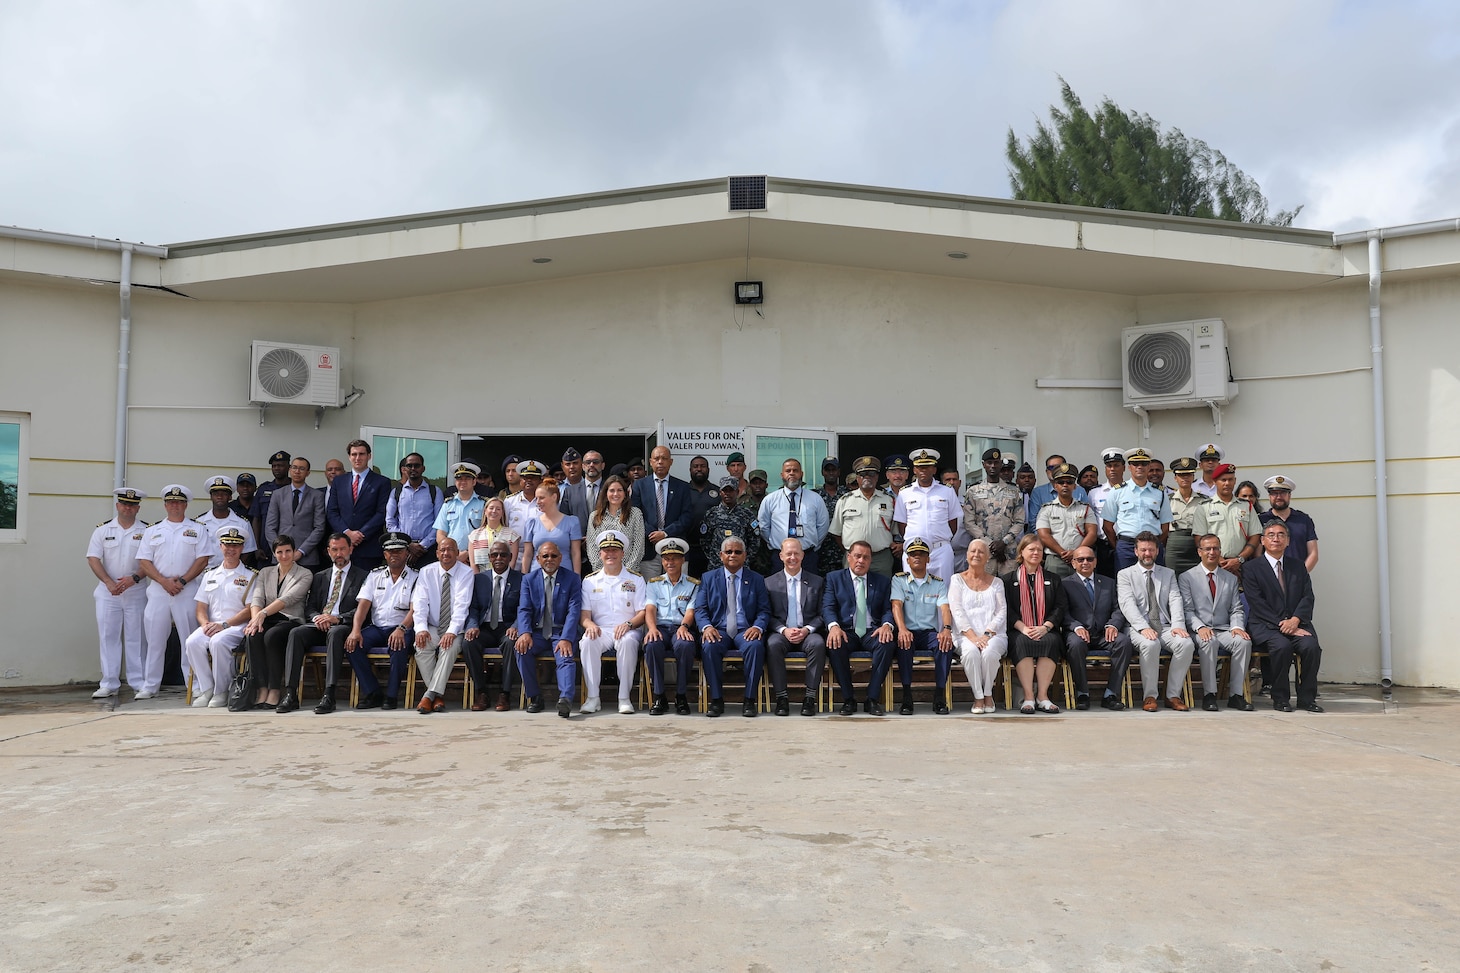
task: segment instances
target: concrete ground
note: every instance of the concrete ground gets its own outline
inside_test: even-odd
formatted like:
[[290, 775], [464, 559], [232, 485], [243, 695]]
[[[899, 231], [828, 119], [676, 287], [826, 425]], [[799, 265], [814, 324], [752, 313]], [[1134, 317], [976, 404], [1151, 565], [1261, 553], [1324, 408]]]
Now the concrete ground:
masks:
[[1420, 970], [1460, 970], [1460, 694], [1400, 689], [1387, 707], [1373, 688], [1324, 686], [1325, 714], [1086, 713], [1046, 716], [837, 718], [647, 717], [445, 713], [240, 714], [183, 708], [179, 694], [105, 709], [81, 691], [0, 694], [0, 831], [6, 843], [0, 897], [0, 970], [284, 969], [717, 970]]

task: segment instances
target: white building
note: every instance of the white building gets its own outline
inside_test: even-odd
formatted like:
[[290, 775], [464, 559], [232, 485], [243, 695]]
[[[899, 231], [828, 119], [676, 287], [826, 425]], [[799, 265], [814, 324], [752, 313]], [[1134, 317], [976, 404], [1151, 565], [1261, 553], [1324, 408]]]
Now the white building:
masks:
[[[1460, 685], [1460, 656], [1450, 644], [1460, 613], [1440, 586], [1460, 536], [1455, 483], [1460, 481], [1460, 224], [1386, 230], [1383, 239], [1080, 208], [771, 179], [763, 198], [730, 204], [724, 179], [150, 248], [0, 227], [0, 479], [18, 478], [18, 523], [0, 528], [0, 672], [6, 685], [95, 680], [99, 670], [84, 547], [93, 525], [109, 517], [116, 478], [156, 495], [163, 484], [249, 469], [267, 477], [266, 457], [278, 448], [311, 459], [320, 486], [324, 462], [357, 435], [373, 439], [377, 466], [391, 476], [405, 440], [425, 442], [436, 470], [463, 454], [494, 464], [517, 443], [551, 461], [565, 444], [636, 456], [658, 426], [746, 433], [752, 464], [771, 468], [786, 451], [843, 457], [932, 444], [972, 469], [987, 438], [1037, 461], [1051, 451], [1090, 464], [1102, 445], [1144, 446], [1168, 462], [1214, 439], [1247, 480], [1282, 471], [1299, 481], [1294, 503], [1318, 521], [1323, 559], [1315, 573], [1325, 680], [1380, 681], [1382, 673], [1380, 511], [1389, 516], [1393, 680], [1408, 685]], [[1238, 394], [1228, 405], [1149, 412], [1148, 424], [1122, 405], [1122, 330], [1135, 324], [1223, 320]], [[346, 408], [251, 404], [252, 341], [339, 348], [340, 394], [363, 390]], [[1388, 498], [1378, 499], [1369, 253], [1382, 255], [1382, 386]], [[123, 396], [119, 390], [123, 259], [130, 261], [130, 366]], [[763, 281], [763, 305], [735, 305], [734, 283]], [[160, 519], [160, 502], [147, 500], [141, 517]], [[117, 456], [119, 400], [126, 442]]]

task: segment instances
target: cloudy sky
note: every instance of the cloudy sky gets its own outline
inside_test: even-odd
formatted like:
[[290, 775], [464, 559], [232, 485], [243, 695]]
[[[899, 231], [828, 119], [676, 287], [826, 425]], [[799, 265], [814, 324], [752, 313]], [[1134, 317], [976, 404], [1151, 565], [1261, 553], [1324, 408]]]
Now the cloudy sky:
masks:
[[1023, 0], [1005, 3], [939, 0], [742, 0], [738, 3], [449, 0], [127, 0], [0, 0], [0, 223], [159, 243], [745, 173], [1007, 198], [1006, 133], [1027, 134], [1058, 97], [1059, 75], [1091, 106], [1105, 96], [1209, 143], [1258, 180], [1275, 209], [1304, 205], [1298, 225], [1343, 230], [1460, 216], [1460, 4], [1435, 0], [1231, 0], [1221, 5], [1128, 0]]

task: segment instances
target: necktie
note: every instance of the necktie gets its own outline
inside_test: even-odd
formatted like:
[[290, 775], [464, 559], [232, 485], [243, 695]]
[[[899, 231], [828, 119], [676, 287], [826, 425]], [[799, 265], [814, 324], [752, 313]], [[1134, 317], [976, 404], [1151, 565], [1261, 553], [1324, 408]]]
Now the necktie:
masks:
[[865, 635], [868, 627], [867, 600], [865, 582], [865, 576], [857, 576], [854, 580], [855, 594], [856, 598], [853, 625], [855, 633], [860, 637]]
[[1217, 589], [1214, 572], [1208, 572], [1209, 589], [1214, 605], [1215, 603], [1217, 593]]
[[1146, 584], [1148, 607], [1148, 623], [1149, 627], [1159, 632], [1160, 628], [1161, 610], [1158, 603], [1157, 593], [1153, 571], [1147, 569], [1147, 577]]
[[799, 603], [799, 575], [787, 579], [788, 608], [787, 615], [787, 627], [798, 629], [801, 625], [801, 613]]
[[293, 492], [292, 508], [294, 512], [297, 512], [299, 506], [301, 495], [301, 489], [296, 487]]
[[437, 625], [438, 631], [444, 630], [450, 625], [452, 610], [452, 588], [450, 572], [443, 570], [442, 582], [437, 615]]
[[337, 600], [340, 595], [344, 571], [337, 567], [334, 570], [334, 577], [328, 600], [326, 606], [326, 614], [337, 615]]
[[1281, 591], [1286, 595], [1286, 586], [1282, 561], [1278, 560], [1274, 566], [1277, 580]]
[[726, 636], [731, 639], [735, 636], [737, 629], [738, 603], [738, 575], [727, 575], [728, 586], [727, 587]]
[[666, 488], [666, 480], [656, 478], [657, 525], [657, 528], [662, 531], [665, 523], [666, 498], [665, 494]]
[[596, 507], [598, 499], [599, 485], [599, 481], [594, 481], [588, 484], [590, 506]]
[[1086, 578], [1084, 582], [1092, 607], [1094, 606], [1095, 600], [1095, 592], [1092, 578]]
[[795, 537], [799, 536], [797, 532], [798, 526], [797, 495], [797, 491], [788, 491], [789, 501], [789, 506], [787, 532], [787, 537]]
[[358, 496], [361, 476], [357, 473], [352, 480], [352, 500], [358, 500]]
[[503, 576], [500, 574], [494, 574], [493, 603], [491, 614], [489, 619], [491, 627], [495, 629], [500, 626], [501, 619], [502, 586]]
[[554, 581], [554, 575], [544, 574], [544, 606], [542, 622], [543, 636], [551, 639], [554, 624], [553, 609], [553, 599], [555, 586]]

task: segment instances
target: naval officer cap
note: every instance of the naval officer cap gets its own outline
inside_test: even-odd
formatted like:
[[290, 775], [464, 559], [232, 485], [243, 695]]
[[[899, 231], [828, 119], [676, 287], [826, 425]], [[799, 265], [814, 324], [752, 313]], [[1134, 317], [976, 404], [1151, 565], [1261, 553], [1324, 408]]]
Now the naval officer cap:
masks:
[[192, 497], [191, 491], [183, 485], [174, 483], [165, 486], [161, 495], [161, 499], [165, 502], [174, 501], [182, 501], [187, 502], [191, 501]]
[[1117, 462], [1124, 463], [1126, 459], [1125, 452], [1117, 447], [1107, 447], [1101, 450], [1101, 456], [1102, 464], [1107, 465]]
[[1074, 482], [1077, 478], [1077, 474], [1075, 469], [1070, 463], [1062, 463], [1057, 466], [1053, 472], [1052, 480], [1055, 482], [1064, 481], [1069, 481]]
[[1138, 447], [1129, 451], [1125, 454], [1125, 458], [1128, 464], [1136, 464], [1141, 463], [1148, 464], [1152, 461], [1152, 457], [1147, 451]]
[[246, 542], [243, 533], [235, 526], [227, 526], [222, 529], [216, 534], [216, 538], [220, 544], [229, 545], [242, 545]]
[[146, 492], [133, 488], [118, 488], [113, 491], [116, 501], [132, 505], [139, 505], [141, 501], [147, 497]]
[[913, 453], [911, 459], [913, 466], [936, 466], [940, 458], [940, 453], [934, 449], [922, 448]]
[[391, 531], [384, 534], [382, 538], [382, 548], [387, 551], [392, 550], [403, 550], [408, 548], [411, 542], [411, 538], [408, 533], [400, 531]]
[[853, 470], [855, 474], [871, 473], [876, 474], [881, 472], [882, 466], [879, 460], [875, 456], [866, 455], [857, 458], [853, 464]]
[[1193, 474], [1197, 472], [1199, 468], [1199, 462], [1193, 457], [1188, 456], [1186, 457], [1181, 457], [1173, 461], [1170, 468], [1173, 473], [1180, 474]]
[[230, 494], [234, 492], [234, 483], [232, 479], [224, 475], [216, 475], [207, 479], [205, 485], [207, 492], [211, 493], [217, 491], [228, 491]]
[[930, 554], [930, 546], [926, 540], [920, 537], [914, 537], [908, 541], [904, 549], [905, 555], [910, 556], [920, 553], [925, 555]]
[[454, 467], [453, 478], [457, 478], [468, 477], [475, 478], [479, 477], [481, 471], [479, 466], [474, 463], [464, 461], [459, 463]]
[[1214, 443], [1205, 443], [1197, 450], [1197, 459], [1200, 461], [1215, 460], [1219, 462], [1224, 459], [1225, 454], [1223, 449], [1218, 445]]
[[1268, 477], [1264, 482], [1264, 488], [1270, 494], [1274, 492], [1286, 492], [1291, 493], [1295, 488], [1295, 483], [1290, 477], [1281, 474]]
[[533, 460], [523, 460], [518, 463], [517, 468], [517, 472], [520, 477], [532, 477], [543, 478], [547, 471], [543, 465]]
[[668, 555], [675, 555], [683, 557], [687, 554], [689, 549], [686, 541], [676, 537], [666, 537], [655, 545], [656, 553], [661, 557]]
[[598, 548], [601, 550], [613, 549], [622, 550], [626, 547], [627, 541], [627, 537], [619, 531], [614, 529], [608, 529], [601, 534], [598, 541]]

